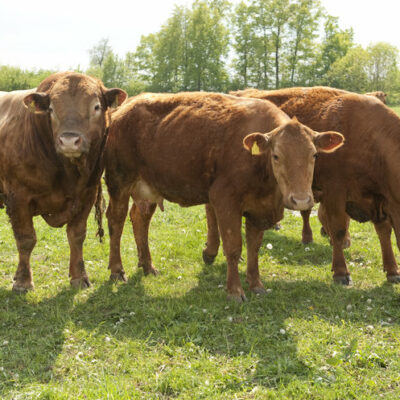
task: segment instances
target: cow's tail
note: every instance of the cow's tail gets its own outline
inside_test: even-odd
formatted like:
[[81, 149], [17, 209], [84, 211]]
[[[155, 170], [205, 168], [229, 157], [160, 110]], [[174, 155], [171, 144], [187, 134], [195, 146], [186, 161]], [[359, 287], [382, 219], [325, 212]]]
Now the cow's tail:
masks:
[[99, 237], [100, 244], [101, 243], [102, 243], [104, 235], [103, 223], [103, 215], [105, 207], [105, 200], [103, 196], [102, 186], [101, 182], [100, 182], [97, 188], [97, 192], [95, 204], [95, 219], [97, 223], [98, 227], [97, 234], [95, 235]]

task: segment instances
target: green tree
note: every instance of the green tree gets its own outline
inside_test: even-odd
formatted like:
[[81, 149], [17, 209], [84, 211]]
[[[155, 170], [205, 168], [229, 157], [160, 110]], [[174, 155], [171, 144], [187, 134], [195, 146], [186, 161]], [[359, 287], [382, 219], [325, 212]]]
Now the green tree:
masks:
[[316, 69], [318, 70], [318, 83], [326, 83], [325, 76], [335, 61], [345, 56], [348, 51], [354, 44], [353, 38], [354, 34], [352, 29], [340, 30], [337, 17], [327, 16], [324, 26], [324, 37], [321, 45], [321, 49], [319, 58], [317, 61], [318, 65]]
[[316, 46], [316, 40], [318, 36], [318, 28], [322, 13], [319, 0], [298, 0], [292, 3], [290, 10], [289, 31], [287, 67], [289, 76], [288, 83], [291, 86], [301, 83], [304, 84], [304, 80], [303, 76], [306, 75], [305, 70], [314, 61]]
[[361, 93], [368, 91], [369, 86], [369, 82], [367, 70], [367, 66], [369, 62], [369, 53], [360, 46], [358, 46], [349, 50], [345, 56], [335, 61], [331, 66], [325, 77], [326, 83], [330, 86]]
[[368, 75], [370, 83], [369, 90], [374, 91], [383, 91], [387, 92], [391, 90], [398, 76], [399, 71], [398, 66], [398, 58], [399, 52], [397, 48], [387, 43], [381, 42], [368, 46], [367, 50], [369, 57], [367, 65]]
[[157, 34], [149, 34], [149, 35], [141, 37], [140, 43], [134, 52], [128, 52], [126, 55], [125, 62], [130, 75], [130, 82], [133, 78], [138, 82], [140, 82], [142, 87], [149, 89], [155, 79], [155, 75], [156, 63], [154, 51], [157, 40]]
[[219, 2], [213, 4], [206, 1], [196, 0], [193, 4], [187, 29], [188, 49], [188, 62], [187, 79], [188, 85], [187, 89], [192, 90], [216, 90], [220, 91], [225, 89], [227, 85], [228, 77], [225, 67], [225, 60], [228, 54], [229, 33], [224, 23], [224, 18], [221, 12], [223, 3]]
[[109, 43], [109, 38], [103, 38], [87, 52], [89, 52], [90, 60], [90, 66], [93, 67], [100, 67], [100, 69], [108, 56], [112, 51], [112, 48]]
[[232, 19], [233, 25], [233, 48], [236, 57], [233, 60], [233, 69], [235, 72], [237, 79], [237, 88], [247, 87], [250, 82], [250, 73], [251, 67], [254, 62], [255, 42], [254, 22], [252, 19], [252, 15], [251, 8], [242, 1], [242, 2], [237, 5]]
[[283, 55], [286, 39], [287, 28], [290, 16], [289, 0], [272, 0], [270, 16], [271, 20], [271, 38], [274, 55], [275, 79], [275, 87], [278, 88], [280, 87], [281, 72], [281, 59]]
[[41, 69], [28, 71], [29, 70], [24, 70], [18, 67], [6, 66], [0, 66], [0, 91], [5, 91], [22, 90], [34, 88], [38, 86], [40, 82], [55, 71]]
[[270, 29], [271, 25], [270, 14], [271, 4], [270, 0], [253, 0], [250, 10], [253, 16], [253, 22], [255, 34], [254, 43], [254, 56], [252, 64], [250, 68], [255, 86], [261, 89], [267, 89], [269, 86], [270, 78], [272, 71], [271, 59], [272, 47]]

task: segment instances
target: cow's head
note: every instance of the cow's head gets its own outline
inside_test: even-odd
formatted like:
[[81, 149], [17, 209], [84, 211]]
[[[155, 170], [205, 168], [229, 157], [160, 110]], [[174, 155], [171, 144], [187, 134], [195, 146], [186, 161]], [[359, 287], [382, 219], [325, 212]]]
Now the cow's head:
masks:
[[100, 80], [77, 73], [60, 73], [51, 76], [41, 83], [36, 92], [30, 94], [24, 98], [24, 105], [34, 114], [47, 114], [51, 128], [56, 151], [68, 158], [78, 158], [88, 153], [93, 143], [97, 143], [104, 133], [107, 118], [106, 113], [109, 107], [114, 108], [123, 103], [127, 95], [122, 89], [106, 89]]
[[243, 143], [245, 148], [255, 156], [259, 156], [264, 153], [270, 154], [273, 173], [276, 179], [283, 197], [284, 206], [291, 209], [302, 210], [310, 209], [313, 205], [314, 201], [311, 187], [312, 183], [315, 160], [318, 152], [330, 153], [342, 146], [344, 142], [344, 138], [340, 133], [334, 132], [328, 132], [318, 133], [301, 124], [295, 118], [289, 122], [279, 127], [268, 133], [253, 133], [245, 137]]

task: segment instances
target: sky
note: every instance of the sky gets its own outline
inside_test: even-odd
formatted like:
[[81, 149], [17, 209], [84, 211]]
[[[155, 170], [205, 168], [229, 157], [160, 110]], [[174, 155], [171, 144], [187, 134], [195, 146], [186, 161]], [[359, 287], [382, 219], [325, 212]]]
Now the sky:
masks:
[[[122, 57], [129, 51], [134, 51], [139, 43], [142, 35], [157, 32], [171, 14], [175, 5], [191, 5], [191, 0], [118, 0], [114, 1], [94, 0], [0, 0], [0, 65], [18, 66], [24, 69], [50, 69], [65, 70], [79, 67], [86, 69], [89, 62], [88, 50], [104, 38], [109, 38], [109, 42], [115, 52]], [[372, 43], [383, 41], [400, 48], [400, 25], [399, 20], [400, 0], [321, 0], [322, 4], [330, 15], [338, 16], [340, 29], [353, 28], [355, 35], [355, 41], [365, 47]]]

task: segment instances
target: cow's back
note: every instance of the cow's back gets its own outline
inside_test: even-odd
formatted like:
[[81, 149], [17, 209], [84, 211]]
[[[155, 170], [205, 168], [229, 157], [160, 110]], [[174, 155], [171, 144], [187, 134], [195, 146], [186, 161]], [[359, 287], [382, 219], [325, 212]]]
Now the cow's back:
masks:
[[[247, 94], [273, 102], [291, 117], [296, 116], [300, 122], [317, 131], [323, 131], [336, 130], [345, 136], [345, 145], [329, 157], [321, 154], [316, 163], [315, 176], [316, 185], [320, 187], [335, 184], [352, 193], [357, 187], [357, 192], [380, 192], [379, 187], [390, 179], [400, 179], [397, 175], [394, 165], [399, 151], [400, 137], [400, 118], [379, 100], [374, 97], [323, 87], [314, 88], [294, 88], [271, 91], [260, 91]], [[388, 177], [395, 173], [395, 178]]]
[[259, 160], [251, 161], [253, 157], [243, 147], [243, 138], [248, 134], [254, 132], [268, 132], [289, 119], [286, 115], [269, 102], [218, 94], [181, 93], [177, 94], [144, 95], [133, 98], [113, 114], [108, 145], [108, 163], [118, 162], [122, 170], [140, 169], [141, 178], [154, 184], [161, 195], [169, 200], [184, 204], [200, 204], [208, 201], [207, 197], [209, 188], [218, 173], [227, 176], [232, 174], [232, 184], [239, 182], [243, 186], [242, 177], [248, 174], [249, 159], [254, 168]]

